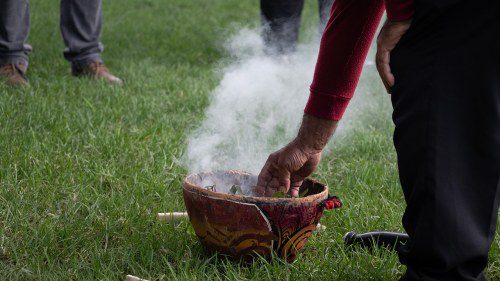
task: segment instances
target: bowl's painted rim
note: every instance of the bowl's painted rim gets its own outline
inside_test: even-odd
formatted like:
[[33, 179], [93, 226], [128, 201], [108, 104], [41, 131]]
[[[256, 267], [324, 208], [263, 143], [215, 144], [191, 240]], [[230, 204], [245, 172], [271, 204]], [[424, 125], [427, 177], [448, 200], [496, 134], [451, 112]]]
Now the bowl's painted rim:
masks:
[[253, 175], [247, 172], [236, 170], [228, 170], [226, 171], [220, 171], [206, 172], [194, 173], [189, 175], [185, 178], [183, 182], [183, 186], [184, 190], [201, 194], [211, 197], [241, 202], [250, 203], [258, 203], [262, 204], [277, 203], [285, 203], [294, 204], [309, 203], [319, 201], [318, 203], [322, 201], [328, 197], [328, 186], [316, 180], [311, 178], [306, 179], [323, 186], [323, 191], [315, 194], [300, 198], [282, 198], [264, 197], [248, 196], [236, 195], [211, 191], [204, 188], [200, 186], [195, 184], [188, 180], [190, 177], [200, 174], [209, 174], [218, 172], [222, 172], [245, 175]]

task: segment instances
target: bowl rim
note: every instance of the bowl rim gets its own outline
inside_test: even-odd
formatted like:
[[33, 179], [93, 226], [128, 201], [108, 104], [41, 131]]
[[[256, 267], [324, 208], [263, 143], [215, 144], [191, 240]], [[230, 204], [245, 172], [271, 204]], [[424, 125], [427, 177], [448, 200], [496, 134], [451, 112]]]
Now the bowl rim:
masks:
[[219, 172], [225, 172], [244, 175], [254, 175], [251, 173], [238, 170], [218, 170], [214, 171], [207, 171], [192, 173], [185, 177], [183, 181], [183, 190], [185, 191], [197, 193], [210, 197], [214, 197], [218, 199], [223, 199], [240, 202], [265, 204], [272, 203], [284, 203], [299, 204], [309, 202], [322, 201], [328, 197], [329, 190], [327, 185], [320, 182], [313, 178], [307, 178], [305, 179], [319, 184], [323, 186], [323, 190], [318, 193], [304, 197], [298, 198], [284, 198], [264, 197], [237, 195], [230, 194], [211, 191], [204, 188], [189, 181], [189, 178], [201, 174], [211, 174]]

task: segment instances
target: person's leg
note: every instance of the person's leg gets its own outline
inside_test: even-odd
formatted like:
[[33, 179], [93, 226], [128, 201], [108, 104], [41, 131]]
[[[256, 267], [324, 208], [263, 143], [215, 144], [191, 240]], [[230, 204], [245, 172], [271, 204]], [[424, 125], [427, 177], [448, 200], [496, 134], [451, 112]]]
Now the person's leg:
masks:
[[101, 61], [100, 55], [103, 50], [103, 46], [100, 41], [102, 25], [102, 0], [87, 0], [83, 1], [77, 0], [61, 0], [60, 15], [60, 26], [62, 35], [66, 48], [64, 52], [64, 57], [74, 65], [79, 67], [86, 65], [91, 62]]
[[88, 76], [101, 79], [111, 83], [120, 85], [123, 83], [121, 79], [112, 75], [104, 65], [101, 58], [101, 54], [103, 50], [103, 46], [100, 41], [102, 25], [102, 0], [61, 0], [60, 23], [61, 31], [66, 47], [64, 52], [64, 56], [72, 65], [72, 71], [75, 76]]
[[79, 66], [83, 66], [92, 62], [101, 61], [101, 54], [103, 47], [100, 41], [101, 37], [102, 19], [102, 0], [88, 0], [84, 1], [74, 0], [61, 0], [61, 31], [66, 48], [64, 51], [64, 57], [74, 65]]
[[396, 82], [392, 92], [394, 110], [393, 117], [396, 126], [394, 137], [401, 182], [407, 204], [407, 208], [403, 218], [403, 224], [412, 241], [399, 249], [400, 261], [408, 267], [403, 280], [485, 280], [484, 270], [487, 265], [489, 249], [494, 237], [500, 196], [500, 56], [495, 48], [500, 44], [500, 5], [490, 0], [480, 4], [465, 2], [438, 8], [417, 2], [417, 13], [411, 28], [391, 55], [391, 66]]
[[320, 23], [319, 28], [320, 33], [322, 34], [330, 17], [331, 8], [333, 4], [334, 0], [318, 0], [319, 10]]
[[12, 85], [23, 85], [27, 83], [25, 74], [28, 64], [28, 55], [31, 49], [29, 45], [25, 44], [29, 31], [30, 20], [29, 15], [29, 4], [28, 0], [2, 0], [0, 3], [0, 77], [8, 83]]
[[263, 38], [266, 45], [267, 51], [273, 54], [291, 52], [295, 50], [298, 39], [302, 9], [303, 8], [304, 0], [260, 0], [263, 30]]
[[28, 60], [29, 46], [25, 45], [25, 42], [28, 36], [30, 23], [29, 12], [29, 4], [28, 0], [2, 0], [0, 6], [0, 65], [7, 64], [20, 64], [28, 65]]

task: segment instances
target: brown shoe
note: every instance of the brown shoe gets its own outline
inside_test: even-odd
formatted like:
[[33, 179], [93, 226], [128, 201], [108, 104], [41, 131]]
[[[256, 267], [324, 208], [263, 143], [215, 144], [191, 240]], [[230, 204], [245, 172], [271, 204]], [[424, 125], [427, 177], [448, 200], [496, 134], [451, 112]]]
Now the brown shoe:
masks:
[[0, 66], [0, 78], [5, 81], [5, 83], [11, 86], [17, 87], [18, 86], [24, 86], [28, 85], [28, 81], [26, 75], [27, 66], [23, 64], [5, 64]]
[[123, 81], [119, 78], [111, 74], [105, 65], [101, 62], [92, 62], [83, 67], [79, 68], [75, 67], [72, 68], [72, 74], [75, 76], [85, 76], [96, 79], [101, 79], [112, 84], [119, 85], [119, 86], [123, 85]]

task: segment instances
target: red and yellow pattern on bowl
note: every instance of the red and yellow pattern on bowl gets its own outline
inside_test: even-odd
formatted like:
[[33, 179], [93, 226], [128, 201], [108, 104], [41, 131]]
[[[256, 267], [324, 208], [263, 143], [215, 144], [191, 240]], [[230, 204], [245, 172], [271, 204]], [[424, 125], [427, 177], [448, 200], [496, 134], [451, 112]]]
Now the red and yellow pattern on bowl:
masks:
[[301, 187], [301, 191], [308, 190], [305, 197], [297, 198], [282, 198], [260, 197], [233, 195], [211, 191], [200, 185], [202, 178], [224, 176], [229, 176], [241, 181], [254, 176], [245, 172], [235, 171], [221, 171], [219, 172], [194, 174], [186, 178], [183, 185], [183, 192], [184, 200], [191, 223], [204, 248], [210, 252], [218, 252], [236, 259], [242, 258], [247, 259], [256, 255], [270, 257], [273, 251], [280, 257], [290, 262], [294, 261], [297, 255], [301, 251], [317, 225], [323, 213], [324, 207], [322, 203], [328, 198], [328, 188], [323, 184], [311, 179], [306, 179]]

